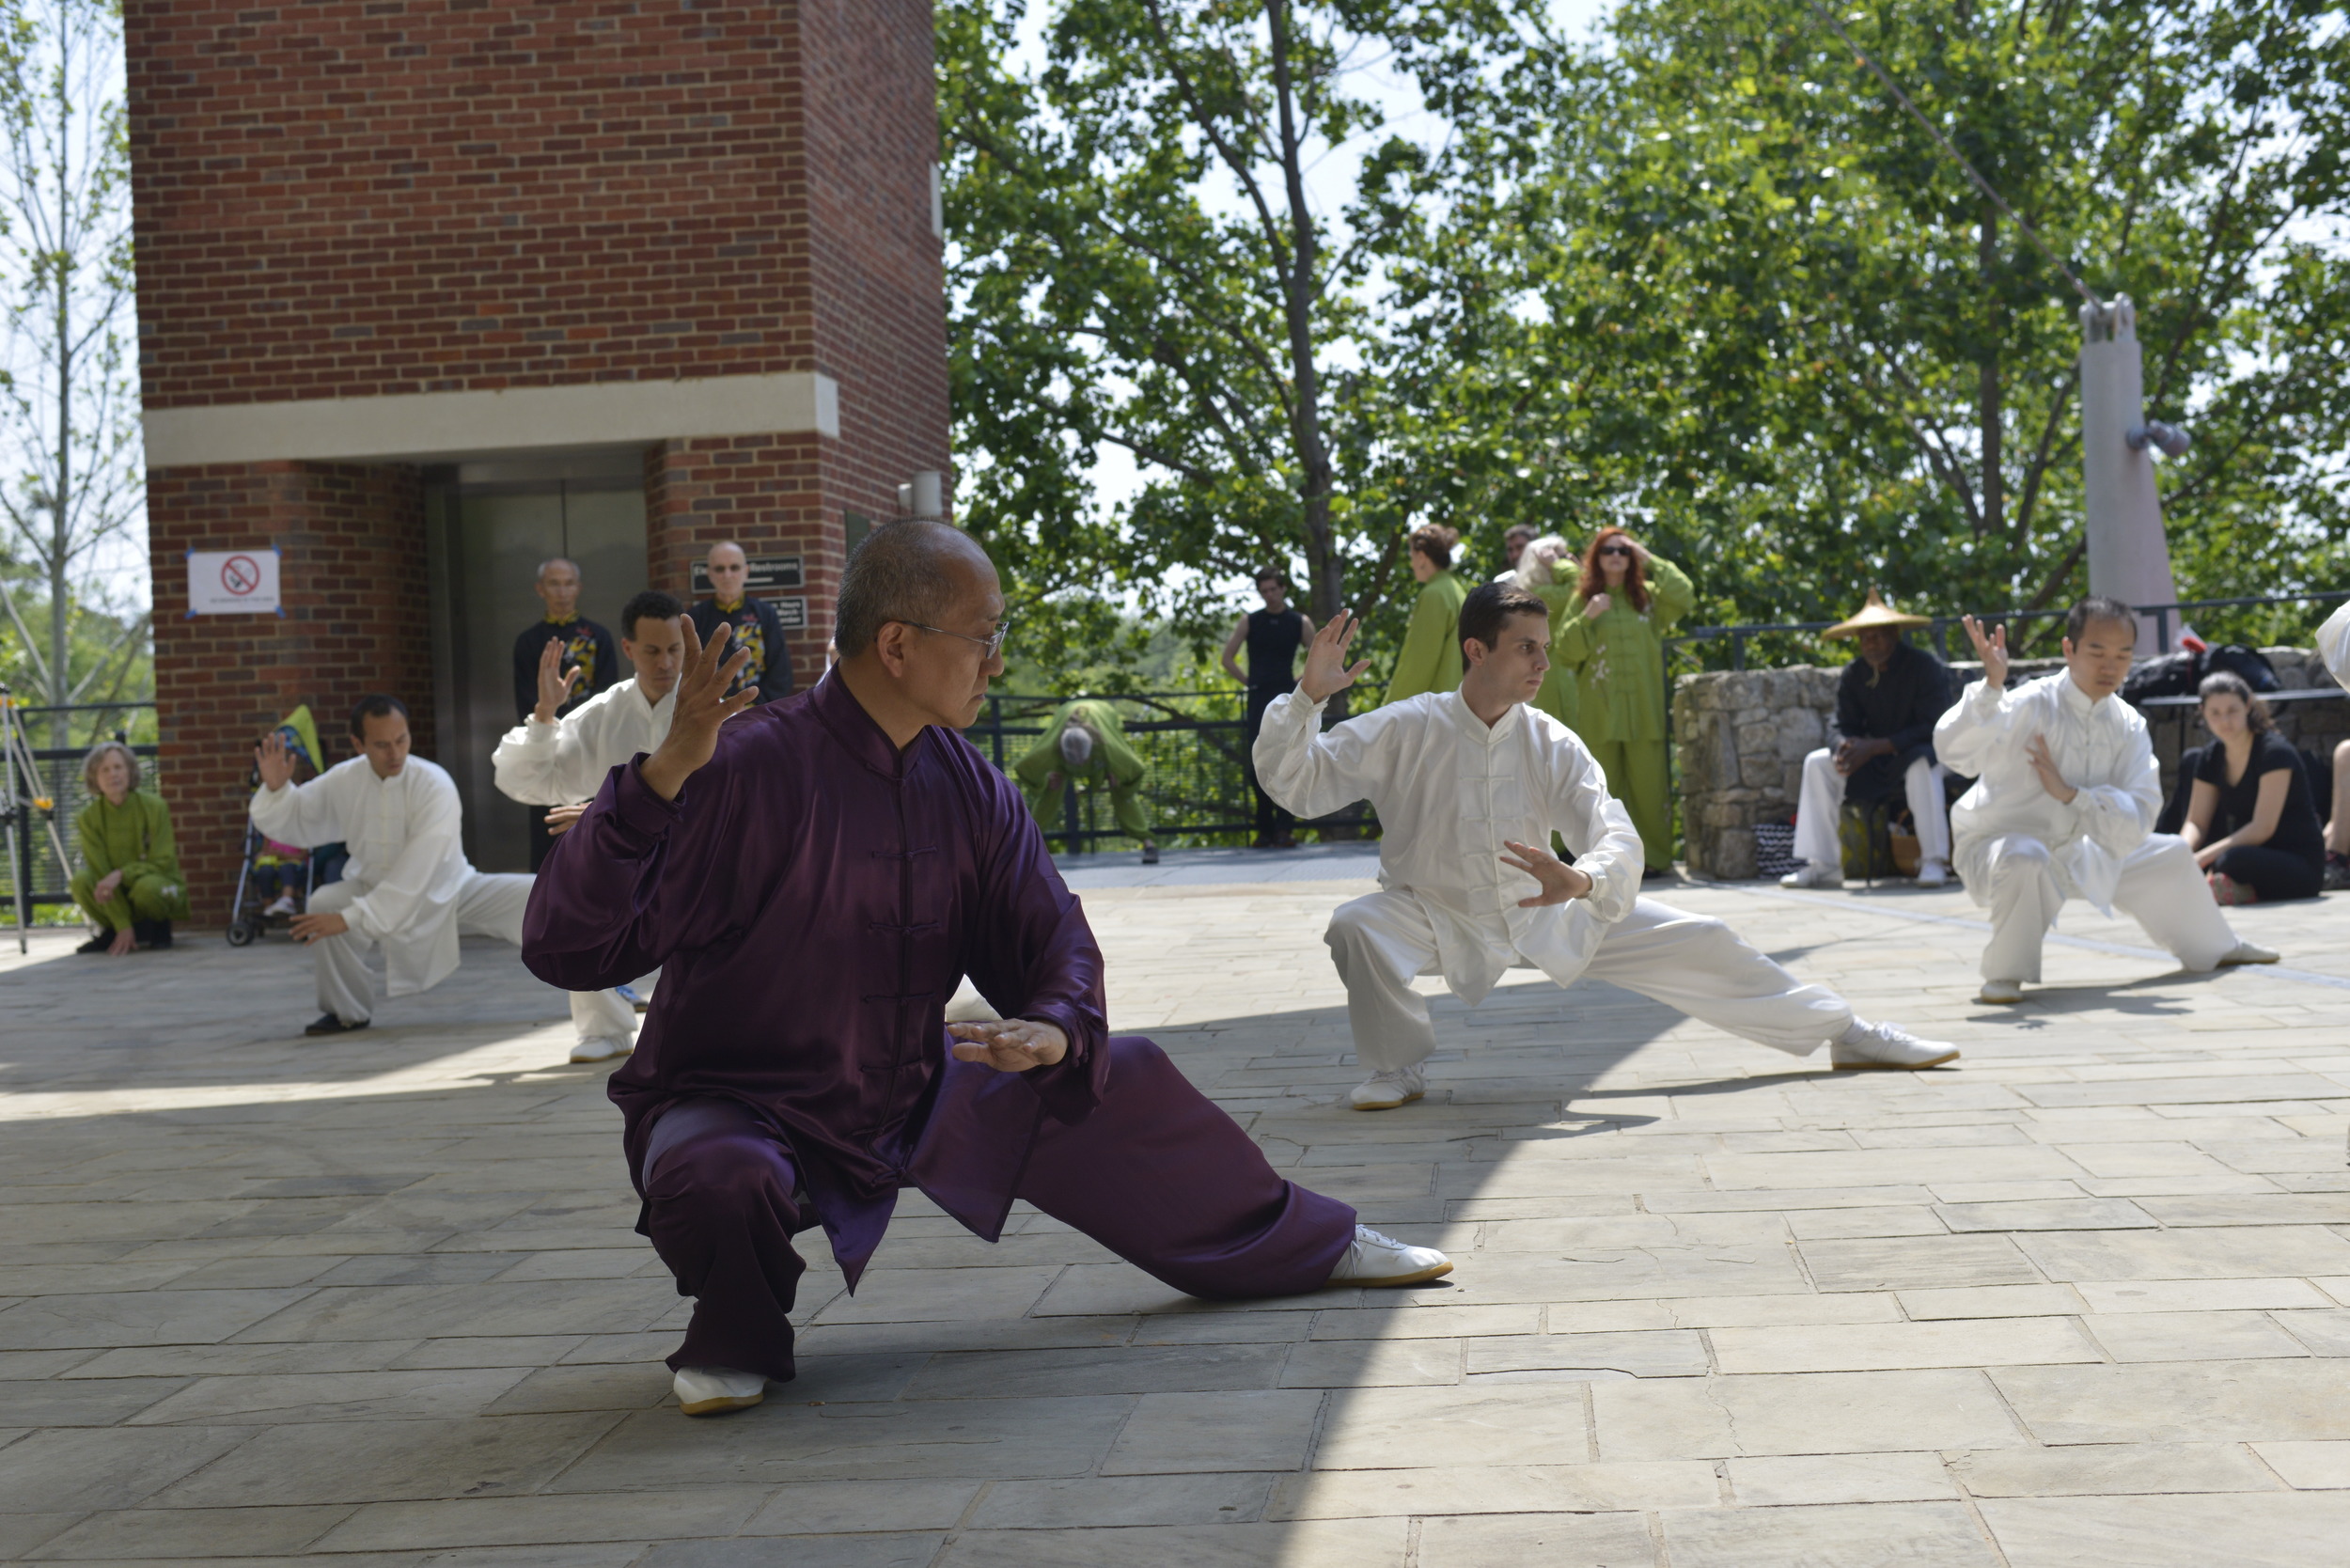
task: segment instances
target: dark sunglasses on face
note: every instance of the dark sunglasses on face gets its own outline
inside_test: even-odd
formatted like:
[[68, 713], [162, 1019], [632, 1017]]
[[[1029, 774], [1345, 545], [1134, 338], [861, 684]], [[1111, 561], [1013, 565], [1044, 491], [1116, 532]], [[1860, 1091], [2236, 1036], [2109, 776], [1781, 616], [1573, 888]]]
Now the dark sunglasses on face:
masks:
[[1601, 557], [1610, 556], [1631, 556], [1634, 552], [1627, 546], [1617, 544], [1603, 546], [1597, 553]]

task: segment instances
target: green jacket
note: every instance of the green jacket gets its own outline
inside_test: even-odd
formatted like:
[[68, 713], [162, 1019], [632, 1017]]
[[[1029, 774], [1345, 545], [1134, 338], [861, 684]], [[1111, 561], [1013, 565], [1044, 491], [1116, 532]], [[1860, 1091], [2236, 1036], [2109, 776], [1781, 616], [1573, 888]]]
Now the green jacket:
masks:
[[133, 791], [118, 808], [102, 797], [92, 800], [75, 818], [83, 866], [97, 879], [119, 870], [126, 885], [157, 877], [173, 890], [173, 901], [179, 907], [172, 918], [187, 918], [183, 879], [178, 859], [168, 808], [159, 795], [148, 791]]
[[1459, 613], [1469, 588], [1450, 571], [1439, 572], [1421, 588], [1409, 619], [1405, 637], [1387, 686], [1384, 703], [1393, 703], [1429, 692], [1444, 693], [1457, 690], [1463, 676], [1463, 664], [1459, 634]]
[[1635, 610], [1626, 595], [1612, 595], [1609, 608], [1595, 619], [1583, 613], [1584, 599], [1578, 590], [1552, 652], [1553, 659], [1576, 671], [1579, 709], [1575, 727], [1588, 743], [1662, 741], [1666, 733], [1666, 698], [1663, 662], [1665, 635], [1695, 604], [1695, 589], [1689, 578], [1674, 564], [1652, 554], [1644, 568], [1651, 602], [1648, 610]]
[[1528, 590], [1543, 600], [1549, 608], [1552, 664], [1532, 704], [1572, 729], [1577, 728], [1580, 710], [1580, 685], [1574, 671], [1563, 662], [1559, 649], [1568, 618], [1575, 612], [1579, 596], [1573, 585], [1536, 585]]
[[1101, 699], [1077, 699], [1057, 709], [1043, 737], [1013, 764], [1013, 776], [1031, 794], [1042, 790], [1052, 774], [1071, 775], [1058, 751], [1060, 736], [1073, 717], [1082, 715], [1097, 741], [1088, 765], [1074, 773], [1079, 781], [1101, 782], [1106, 768], [1106, 781], [1116, 789], [1129, 788], [1141, 778], [1145, 765], [1124, 739], [1121, 718], [1113, 704]]

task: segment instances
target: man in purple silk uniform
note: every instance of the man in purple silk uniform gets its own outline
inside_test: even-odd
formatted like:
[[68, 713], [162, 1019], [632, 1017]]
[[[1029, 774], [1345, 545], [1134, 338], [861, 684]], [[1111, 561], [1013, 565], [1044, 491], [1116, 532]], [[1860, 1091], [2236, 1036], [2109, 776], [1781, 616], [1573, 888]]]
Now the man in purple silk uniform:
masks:
[[[916, 1186], [977, 1234], [995, 1241], [1015, 1198], [1081, 1231], [1175, 1289], [1214, 1298], [1294, 1294], [1333, 1282], [1405, 1285], [1449, 1272], [1449, 1260], [1356, 1225], [1352, 1209], [1277, 1177], [1249, 1137], [1147, 1040], [1106, 1035], [1101, 953], [1016, 788], [961, 737], [1001, 668], [1004, 601], [984, 552], [950, 525], [906, 520], [870, 534], [846, 570], [837, 619], [838, 665], [813, 691], [764, 708], [727, 690], [746, 661], [719, 632], [705, 651], [691, 631], [669, 732], [654, 751], [611, 772], [588, 811], [550, 855], [527, 911], [524, 958], [533, 972], [563, 987], [595, 989], [661, 967], [665, 975], [631, 1062], [610, 1080], [648, 1236], [697, 1307], [672, 1366], [682, 1409], [698, 1415], [759, 1403], [767, 1381], [793, 1376], [790, 1310], [803, 1265], [791, 1235], [821, 1224], [853, 1289], [883, 1236], [900, 1187]], [[965, 974], [1003, 1018], [947, 1027], [942, 1011]]]

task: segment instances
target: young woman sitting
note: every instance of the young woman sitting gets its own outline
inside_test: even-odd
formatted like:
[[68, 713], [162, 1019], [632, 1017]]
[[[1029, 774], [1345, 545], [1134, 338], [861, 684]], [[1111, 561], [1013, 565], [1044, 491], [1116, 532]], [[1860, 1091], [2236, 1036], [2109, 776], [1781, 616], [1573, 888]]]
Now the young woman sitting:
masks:
[[2214, 739], [2198, 766], [2182, 837], [2192, 850], [2218, 903], [2227, 905], [2315, 897], [2321, 890], [2324, 864], [2323, 830], [2313, 806], [2308, 778], [2295, 749], [2274, 732], [2266, 708], [2239, 676], [2222, 671], [2204, 677], [2200, 688], [2201, 719]]

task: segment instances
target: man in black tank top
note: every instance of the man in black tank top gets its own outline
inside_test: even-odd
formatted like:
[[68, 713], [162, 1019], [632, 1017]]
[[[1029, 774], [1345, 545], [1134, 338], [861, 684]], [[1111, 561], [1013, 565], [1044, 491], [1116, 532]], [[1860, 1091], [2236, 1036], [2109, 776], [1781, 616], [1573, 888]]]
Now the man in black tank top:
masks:
[[[1263, 608], [1240, 617], [1225, 647], [1222, 661], [1226, 671], [1247, 685], [1246, 733], [1248, 747], [1243, 757], [1256, 798], [1254, 848], [1293, 848], [1295, 818], [1279, 807], [1258, 786], [1252, 753], [1267, 706], [1295, 686], [1294, 666], [1297, 652], [1313, 632], [1311, 620], [1286, 602], [1286, 578], [1278, 572], [1268, 568], [1257, 576], [1256, 587], [1263, 600]], [[1235, 658], [1246, 643], [1249, 666], [1244, 673]]]

